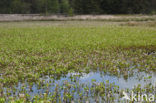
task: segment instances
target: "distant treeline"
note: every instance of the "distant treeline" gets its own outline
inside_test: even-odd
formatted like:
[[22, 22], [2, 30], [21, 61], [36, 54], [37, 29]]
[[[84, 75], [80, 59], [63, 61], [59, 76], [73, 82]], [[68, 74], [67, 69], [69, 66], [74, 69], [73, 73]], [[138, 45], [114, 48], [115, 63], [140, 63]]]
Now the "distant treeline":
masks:
[[3, 14], [45, 14], [63, 14], [67, 15], [80, 14], [140, 14], [138, 13], [144, 14], [148, 14], [155, 13], [156, 11], [156, 0], [0, 0], [0, 13]]

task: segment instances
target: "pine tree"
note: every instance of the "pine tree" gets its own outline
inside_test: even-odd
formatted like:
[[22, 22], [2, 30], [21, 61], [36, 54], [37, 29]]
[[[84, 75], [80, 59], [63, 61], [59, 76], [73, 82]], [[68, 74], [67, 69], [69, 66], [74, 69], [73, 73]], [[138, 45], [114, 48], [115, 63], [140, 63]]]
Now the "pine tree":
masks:
[[68, 14], [70, 10], [69, 1], [67, 0], [61, 0], [60, 5], [60, 13], [68, 15]]
[[59, 12], [59, 4], [58, 0], [48, 0], [48, 13], [54, 13], [55, 14]]

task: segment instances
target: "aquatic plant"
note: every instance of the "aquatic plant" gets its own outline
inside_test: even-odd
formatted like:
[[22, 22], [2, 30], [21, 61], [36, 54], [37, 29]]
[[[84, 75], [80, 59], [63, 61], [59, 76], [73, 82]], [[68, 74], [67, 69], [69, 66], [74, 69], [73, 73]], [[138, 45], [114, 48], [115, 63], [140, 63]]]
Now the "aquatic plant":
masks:
[[[10, 23], [1, 23], [0, 26], [0, 94], [0, 103], [9, 100], [15, 102], [21, 102], [25, 101], [30, 102], [32, 101], [37, 102], [63, 102], [76, 101], [74, 97], [78, 97], [77, 101], [80, 102], [85, 100], [87, 101], [91, 101], [90, 98], [97, 102], [102, 99], [106, 102], [113, 102], [116, 98], [112, 95], [115, 93], [119, 94], [120, 92], [118, 86], [114, 84], [107, 81], [99, 83], [93, 79], [92, 82], [93, 83], [90, 87], [84, 84], [79, 85], [78, 79], [83, 73], [87, 73], [97, 71], [97, 67], [100, 72], [108, 73], [113, 76], [123, 76], [125, 80], [134, 75], [134, 70], [138, 70], [138, 72], [144, 71], [148, 73], [155, 72], [156, 66], [156, 44], [155, 40], [156, 36], [156, 32], [154, 28], [150, 27], [134, 27], [115, 25], [110, 25], [106, 24], [101, 26], [97, 25], [87, 26], [74, 24], [72, 25], [65, 25], [55, 26], [57, 25], [44, 26], [32, 25], [28, 27], [25, 24], [15, 23], [15, 26], [10, 26]], [[80, 74], [69, 77], [72, 80], [70, 81], [66, 81], [62, 85], [54, 82], [72, 72]], [[140, 85], [133, 88], [138, 92], [151, 92], [154, 88], [150, 83], [143, 90]], [[34, 92], [33, 87], [35, 83], [38, 87], [36, 88], [43, 90], [38, 92], [33, 98], [28, 94]], [[18, 85], [22, 85], [19, 91], [13, 87]], [[151, 77], [146, 77], [144, 81], [148, 81]], [[49, 89], [52, 85], [56, 88]], [[75, 84], [72, 84], [71, 81], [75, 82]], [[49, 79], [45, 79], [47, 75]], [[54, 92], [49, 93], [50, 90]]]

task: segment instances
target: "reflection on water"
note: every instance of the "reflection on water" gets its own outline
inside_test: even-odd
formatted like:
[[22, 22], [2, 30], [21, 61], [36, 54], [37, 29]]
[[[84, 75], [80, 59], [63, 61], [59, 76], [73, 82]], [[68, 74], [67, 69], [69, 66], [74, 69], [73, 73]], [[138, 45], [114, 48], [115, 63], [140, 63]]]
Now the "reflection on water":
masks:
[[[125, 89], [127, 88], [132, 89], [133, 87], [138, 85], [139, 84], [143, 85], [142, 86], [142, 87], [148, 83], [153, 83], [153, 86], [156, 81], [156, 75], [153, 74], [155, 73], [149, 74], [144, 73], [146, 72], [142, 72], [134, 71], [134, 72], [133, 76], [129, 77], [127, 78], [129, 79], [125, 79], [124, 76], [120, 76], [120, 77], [115, 76], [103, 73], [102, 74], [99, 70], [99, 72], [91, 72], [87, 74], [86, 73], [82, 73], [82, 74], [79, 79], [80, 83], [84, 83], [88, 84], [91, 83], [92, 79], [94, 79], [98, 82], [104, 82], [102, 81], [106, 82], [104, 81], [109, 80], [110, 83], [115, 83], [116, 86], [117, 84], [120, 88], [121, 89]], [[68, 73], [67, 77], [63, 79], [69, 80], [67, 79], [71, 76], [69, 75], [74, 75], [77, 73]], [[151, 76], [151, 78], [149, 79], [145, 79], [149, 77]]]
[[[140, 83], [143, 88], [146, 84], [151, 83], [154, 85], [155, 85], [156, 79], [156, 75], [153, 73], [148, 74], [144, 72], [138, 72], [136, 69], [134, 72], [133, 70], [133, 75], [129, 73], [127, 78], [123, 78], [125, 77], [121, 75], [119, 76], [112, 75], [108, 73], [105, 73], [100, 71], [85, 73], [69, 73], [65, 76], [62, 77], [58, 80], [51, 79], [50, 76], [47, 76], [43, 78], [40, 78], [40, 79], [43, 83], [43, 84], [39, 86], [39, 85], [34, 83], [33, 86], [30, 87], [28, 83], [26, 82], [24, 86], [22, 85], [24, 84], [20, 83], [15, 87], [16, 89], [16, 91], [10, 91], [11, 96], [16, 96], [17, 99], [18, 97], [18, 95], [22, 92], [23, 94], [23, 92], [30, 95], [31, 96], [30, 99], [32, 100], [35, 95], [39, 95], [45, 93], [49, 93], [49, 95], [53, 94], [53, 93], [56, 89], [57, 84], [58, 86], [63, 88], [66, 81], [72, 85], [77, 87], [74, 88], [74, 87], [69, 90], [71, 92], [74, 90], [75, 92], [73, 95], [75, 99], [78, 98], [79, 98], [78, 92], [80, 91], [84, 92], [84, 88], [83, 87], [87, 86], [90, 88], [92, 87], [93, 83], [93, 81], [96, 81], [96, 83], [102, 83], [100, 82], [106, 83], [106, 81], [109, 81], [109, 83], [113, 83], [118, 86], [119, 86], [119, 90], [129, 88], [129, 89], [133, 89], [133, 87], [138, 85]], [[65, 90], [64, 89], [60, 89], [59, 92], [59, 94], [60, 92], [62, 99], [64, 95], [63, 94]], [[89, 96], [93, 95], [90, 91], [87, 95]], [[7, 90], [4, 87], [4, 94], [5, 94]], [[79, 86], [80, 86], [79, 89], [75, 89]], [[89, 100], [92, 101], [94, 100]]]

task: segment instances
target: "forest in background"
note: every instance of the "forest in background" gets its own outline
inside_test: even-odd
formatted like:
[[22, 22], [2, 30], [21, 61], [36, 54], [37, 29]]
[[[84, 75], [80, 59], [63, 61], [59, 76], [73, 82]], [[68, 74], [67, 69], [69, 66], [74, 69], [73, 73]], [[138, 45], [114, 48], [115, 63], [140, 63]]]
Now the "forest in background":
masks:
[[84, 14], [155, 14], [156, 12], [156, 0], [1, 0], [0, 3], [0, 14], [59, 14], [68, 15], [79, 14], [77, 15]]

